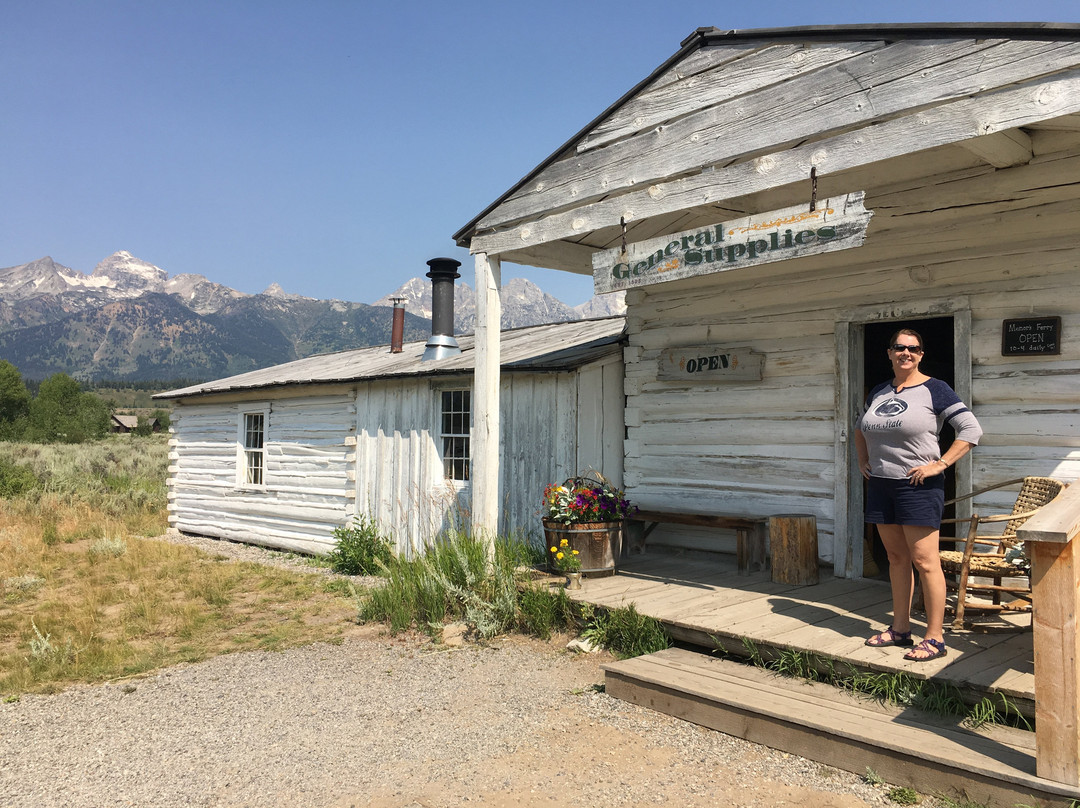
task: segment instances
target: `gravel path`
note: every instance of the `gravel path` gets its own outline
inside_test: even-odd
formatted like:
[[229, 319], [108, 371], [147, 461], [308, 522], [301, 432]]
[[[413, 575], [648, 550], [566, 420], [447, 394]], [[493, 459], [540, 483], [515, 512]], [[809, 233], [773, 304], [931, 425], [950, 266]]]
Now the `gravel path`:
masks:
[[[646, 806], [668, 801], [681, 806], [783, 806], [852, 808], [890, 804], [881, 791], [850, 775], [615, 700], [601, 692], [603, 655], [574, 656], [559, 644], [509, 637], [487, 645], [445, 649], [416, 637], [387, 637], [379, 626], [356, 627], [340, 646], [319, 644], [277, 653], [242, 652], [120, 683], [77, 687], [55, 696], [28, 696], [0, 707], [0, 807], [36, 808], [210, 806], [311, 808], [454, 806], [466, 803], [519, 806]], [[238, 559], [267, 552], [235, 545]], [[226, 543], [212, 542], [212, 552], [225, 551]]]

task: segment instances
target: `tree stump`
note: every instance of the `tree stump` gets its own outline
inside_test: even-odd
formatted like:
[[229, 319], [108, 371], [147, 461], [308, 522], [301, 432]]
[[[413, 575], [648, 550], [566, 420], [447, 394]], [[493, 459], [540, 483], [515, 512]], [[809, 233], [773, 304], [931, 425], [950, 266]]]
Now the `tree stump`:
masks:
[[772, 575], [772, 581], [780, 583], [799, 586], [818, 584], [818, 573], [818, 541], [816, 519], [813, 515], [799, 514], [772, 515], [769, 523]]

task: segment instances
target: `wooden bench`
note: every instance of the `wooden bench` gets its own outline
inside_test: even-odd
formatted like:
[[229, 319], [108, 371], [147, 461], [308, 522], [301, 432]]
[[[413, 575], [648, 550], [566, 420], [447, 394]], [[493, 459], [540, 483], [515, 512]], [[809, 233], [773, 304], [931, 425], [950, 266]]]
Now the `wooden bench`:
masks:
[[752, 517], [710, 514], [695, 514], [646, 510], [639, 510], [630, 520], [644, 523], [645, 538], [661, 523], [708, 527], [735, 531], [737, 542], [736, 546], [737, 566], [739, 574], [747, 575], [753, 572], [764, 571], [766, 567], [766, 538], [768, 517]]

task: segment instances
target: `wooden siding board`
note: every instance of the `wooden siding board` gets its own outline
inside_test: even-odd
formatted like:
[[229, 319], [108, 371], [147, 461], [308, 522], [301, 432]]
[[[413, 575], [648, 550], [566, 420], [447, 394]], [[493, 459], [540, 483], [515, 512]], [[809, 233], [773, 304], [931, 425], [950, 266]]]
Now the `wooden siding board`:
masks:
[[577, 463], [578, 470], [595, 469], [602, 472], [603, 456], [602, 446], [603, 430], [602, 420], [603, 412], [601, 404], [602, 388], [602, 373], [592, 367], [584, 370], [579, 374], [576, 421], [578, 454]]
[[625, 431], [624, 418], [623, 368], [621, 359], [605, 363], [602, 370], [603, 378], [603, 390], [600, 404], [603, 409], [603, 450], [602, 467], [604, 472], [616, 487], [622, 488], [624, 467], [623, 456], [623, 443]]
[[658, 84], [641, 92], [593, 129], [576, 148], [579, 153], [605, 146], [666, 122], [700, 111], [704, 99], [713, 104], [745, 96], [790, 80], [795, 77], [883, 46], [881, 42], [810, 45], [782, 43], [746, 52], [707, 53], [718, 62], [675, 82]]
[[722, 45], [710, 45], [698, 48], [654, 79], [644, 92], [662, 89], [673, 83], [683, 81], [759, 50], [764, 46], [760, 43], [734, 43]]
[[577, 390], [577, 377], [559, 376], [555, 415], [557, 457], [556, 470], [552, 482], [559, 483], [578, 474], [580, 470], [577, 466], [576, 425]]

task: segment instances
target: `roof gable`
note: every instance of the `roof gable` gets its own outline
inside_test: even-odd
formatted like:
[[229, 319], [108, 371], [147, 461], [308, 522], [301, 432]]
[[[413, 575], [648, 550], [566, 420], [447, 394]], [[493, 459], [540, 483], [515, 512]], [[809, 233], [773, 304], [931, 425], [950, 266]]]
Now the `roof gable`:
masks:
[[[807, 179], [812, 165], [821, 177], [836, 176], [878, 161], [956, 143], [965, 143], [989, 162], [1030, 160], [1031, 148], [1019, 126], [1080, 112], [1080, 25], [988, 25], [850, 26], [734, 32], [699, 29], [674, 56], [459, 233], [459, 242], [513, 261], [589, 273], [591, 253], [615, 246], [623, 236], [639, 241], [665, 233], [762, 211], [748, 195], [790, 187]], [[827, 194], [856, 190], [839, 182]], [[780, 196], [778, 207], [794, 203]]]

